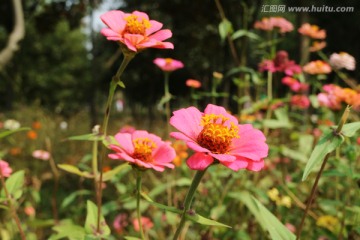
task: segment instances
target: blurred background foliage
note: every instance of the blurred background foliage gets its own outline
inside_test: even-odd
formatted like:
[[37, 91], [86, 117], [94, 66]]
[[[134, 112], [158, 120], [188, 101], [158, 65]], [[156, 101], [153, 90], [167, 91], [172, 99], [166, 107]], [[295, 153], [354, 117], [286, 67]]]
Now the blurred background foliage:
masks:
[[[139, 111], [144, 111], [152, 117], [158, 112], [156, 106], [163, 93], [163, 74], [151, 61], [157, 57], [169, 57], [183, 61], [186, 67], [171, 74], [170, 92], [179, 98], [187, 96], [189, 90], [185, 85], [186, 79], [191, 78], [202, 80], [204, 89], [209, 89], [214, 70], [225, 74], [228, 70], [239, 65], [245, 65], [256, 69], [263, 53], [260, 49], [251, 48], [256, 45], [243, 38], [235, 41], [236, 48], [243, 58], [237, 61], [232, 57], [227, 40], [222, 42], [217, 28], [221, 20], [215, 1], [203, 1], [181, 0], [170, 1], [162, 0], [127, 0], [115, 2], [88, 0], [50, 0], [44, 1], [28, 0], [23, 2], [26, 28], [25, 37], [20, 43], [20, 47], [11, 61], [0, 74], [0, 108], [10, 110], [17, 106], [34, 104], [46, 107], [49, 111], [68, 117], [77, 112], [84, 109], [91, 115], [91, 125], [97, 122], [102, 112], [111, 77], [116, 71], [122, 59], [116, 42], [109, 42], [99, 34], [99, 29], [92, 29], [89, 23], [94, 22], [99, 24], [98, 15], [94, 14], [99, 6], [111, 6], [118, 4], [121, 10], [128, 12], [136, 9], [149, 13], [150, 17], [164, 23], [164, 27], [173, 30], [171, 41], [175, 46], [175, 50], [147, 50], [137, 56], [129, 66], [123, 78], [127, 88], [124, 94], [119, 94], [117, 98], [124, 98], [125, 106], [134, 115]], [[309, 0], [293, 1], [271, 0], [273, 1], [227, 0], [221, 2], [226, 17], [233, 25], [234, 30], [245, 28], [252, 29], [255, 20], [268, 15], [279, 15], [287, 18], [294, 23], [296, 30], [303, 21], [317, 24], [327, 31], [327, 46], [325, 53], [345, 51], [360, 59], [360, 24], [355, 24], [359, 19], [360, 2], [355, 0], [337, 1], [330, 0], [314, 1]], [[349, 13], [261, 13], [262, 4], [284, 4], [290, 6], [309, 6], [313, 4], [317, 6], [353, 6], [356, 11]], [[10, 0], [3, 0], [0, 5], [0, 48], [4, 47], [13, 27], [12, 5]], [[295, 39], [281, 43], [279, 49], [288, 50], [291, 59], [299, 60], [300, 50], [298, 46], [301, 39], [295, 29], [288, 37]], [[225, 77], [220, 87], [220, 91], [230, 89], [230, 93], [235, 93], [231, 77]], [[221, 104], [228, 105], [234, 110], [236, 105], [231, 98], [219, 100]], [[350, 74], [353, 78], [359, 79], [360, 72], [359, 68]], [[175, 109], [185, 102], [175, 101], [171, 106]], [[85, 24], [84, 17], [88, 19]]]

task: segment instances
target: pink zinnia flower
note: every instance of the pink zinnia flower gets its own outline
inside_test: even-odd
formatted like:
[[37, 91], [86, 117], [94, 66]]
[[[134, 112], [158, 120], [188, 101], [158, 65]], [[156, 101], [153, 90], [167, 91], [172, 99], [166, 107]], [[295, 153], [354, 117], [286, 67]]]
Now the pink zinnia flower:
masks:
[[38, 159], [43, 160], [45, 161], [50, 159], [50, 153], [44, 150], [35, 150], [32, 154], [33, 157]]
[[292, 76], [295, 74], [298, 74], [302, 72], [302, 70], [300, 66], [296, 64], [294, 60], [289, 60], [288, 53], [282, 50], [277, 52], [275, 58], [272, 60], [263, 60], [259, 65], [259, 70], [260, 72], [264, 71], [277, 72], [283, 72], [287, 75]]
[[170, 136], [177, 139], [186, 141], [188, 147], [197, 152], [187, 160], [187, 164], [191, 169], [198, 170], [204, 170], [214, 162], [218, 162], [227, 167], [235, 171], [245, 168], [252, 171], [260, 171], [264, 166], [263, 158], [267, 157], [268, 151], [268, 145], [265, 143], [266, 139], [262, 132], [253, 128], [251, 124], [239, 125], [237, 119], [226, 111], [223, 107], [210, 104], [205, 108], [204, 113], [200, 112], [197, 108], [193, 107], [178, 110], [174, 112], [169, 123], [181, 132], [172, 132]]
[[330, 57], [329, 61], [331, 66], [336, 69], [340, 69], [344, 68], [348, 70], [355, 70], [355, 58], [349, 54], [345, 52], [341, 52], [338, 54], [339, 53], [334, 53], [330, 55]]
[[315, 60], [317, 61], [312, 61], [303, 66], [303, 69], [306, 73], [314, 75], [315, 74], [329, 74], [332, 70], [329, 64], [324, 61], [320, 60]]
[[289, 32], [293, 30], [293, 26], [292, 23], [281, 17], [272, 17], [268, 18], [264, 18], [260, 21], [256, 21], [254, 25], [254, 28], [259, 29], [266, 31], [271, 31], [275, 29], [278, 29], [280, 33], [284, 33]]
[[8, 163], [6, 161], [2, 160], [0, 160], [0, 169], [2, 177], [9, 177], [12, 172], [12, 170]]
[[171, 147], [169, 142], [165, 142], [161, 140], [161, 138], [153, 134], [148, 133], [147, 131], [142, 131], [138, 130], [131, 133], [118, 133], [115, 135], [115, 139], [118, 143], [118, 145], [112, 145], [108, 146], [115, 152], [108, 155], [110, 159], [117, 159], [126, 161], [141, 168], [153, 168], [154, 170], [162, 172], [165, 167], [174, 168], [174, 165], [170, 162], [172, 162], [176, 155], [175, 150]]
[[310, 106], [310, 102], [309, 98], [305, 95], [295, 95], [291, 97], [290, 101], [291, 105], [295, 106], [301, 109], [306, 109]]
[[188, 79], [187, 81], [186, 79], [186, 86], [193, 88], [200, 88], [201, 86], [201, 82], [197, 80], [192, 79]]
[[118, 214], [115, 218], [113, 224], [113, 226], [115, 230], [118, 234], [121, 234], [124, 230], [127, 225], [128, 225], [127, 218], [127, 214], [125, 213], [120, 213], [122, 214]]
[[326, 31], [322, 29], [318, 29], [320, 28], [316, 25], [311, 25], [308, 23], [304, 23], [298, 30], [299, 33], [303, 35], [308, 36], [315, 39], [322, 39], [326, 38]]
[[[154, 225], [150, 218], [146, 217], [141, 217], [141, 219], [142, 227], [144, 231], [147, 230], [151, 229]], [[140, 230], [139, 227], [139, 222], [137, 218], [132, 220], [134, 221], [133, 222], [134, 230], [138, 232]]]
[[309, 86], [308, 84], [299, 82], [298, 80], [288, 76], [287, 76], [283, 78], [282, 79], [282, 83], [288, 86], [292, 91], [297, 92], [304, 92], [308, 90]]
[[167, 72], [171, 72], [180, 69], [184, 67], [184, 65], [181, 61], [170, 58], [158, 58], [154, 59], [153, 63], [157, 65], [162, 71]]
[[131, 14], [122, 12], [122, 11], [115, 10], [104, 13], [100, 18], [109, 28], [103, 28], [100, 33], [105, 36], [109, 40], [118, 41], [125, 45], [129, 50], [136, 52], [143, 49], [150, 48], [173, 49], [174, 47], [172, 43], [168, 42], [162, 42], [172, 36], [172, 32], [168, 29], [160, 30], [162, 28], [163, 24], [154, 20], [150, 20], [147, 14], [143, 12], [137, 11], [132, 12]]
[[126, 125], [122, 127], [119, 132], [122, 133], [130, 133], [130, 134], [132, 133], [136, 130], [133, 126], [127, 125]]

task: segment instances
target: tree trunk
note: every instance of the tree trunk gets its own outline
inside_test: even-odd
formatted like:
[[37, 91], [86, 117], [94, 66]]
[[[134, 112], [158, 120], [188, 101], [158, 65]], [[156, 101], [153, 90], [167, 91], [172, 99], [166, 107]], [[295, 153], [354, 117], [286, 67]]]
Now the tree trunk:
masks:
[[9, 37], [6, 47], [0, 52], [0, 71], [2, 71], [6, 65], [10, 62], [14, 54], [19, 48], [18, 43], [24, 38], [25, 32], [24, 17], [22, 5], [21, 0], [12, 0], [14, 15], [14, 28], [12, 32]]

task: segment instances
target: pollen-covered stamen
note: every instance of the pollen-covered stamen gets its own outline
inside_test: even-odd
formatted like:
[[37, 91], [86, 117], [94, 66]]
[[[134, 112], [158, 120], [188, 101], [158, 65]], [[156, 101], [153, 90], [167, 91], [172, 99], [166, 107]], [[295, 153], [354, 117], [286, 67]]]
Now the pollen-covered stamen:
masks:
[[200, 133], [197, 139], [198, 144], [216, 154], [226, 154], [230, 149], [231, 143], [234, 138], [239, 138], [238, 131], [238, 126], [231, 121], [230, 124], [226, 124], [230, 119], [220, 114], [219, 115], [213, 114], [205, 114], [201, 120], [201, 125], [203, 126], [203, 130]]
[[127, 22], [126, 25], [124, 32], [132, 34], [138, 34], [145, 35], [146, 29], [150, 28], [151, 26], [150, 22], [148, 20], [132, 14], [132, 15], [129, 16], [125, 18], [126, 22]]
[[155, 142], [148, 138], [138, 138], [133, 140], [134, 148], [134, 152], [132, 156], [133, 158], [141, 160], [141, 161], [149, 163], [149, 162], [153, 162], [152, 152], [157, 146], [155, 143]]

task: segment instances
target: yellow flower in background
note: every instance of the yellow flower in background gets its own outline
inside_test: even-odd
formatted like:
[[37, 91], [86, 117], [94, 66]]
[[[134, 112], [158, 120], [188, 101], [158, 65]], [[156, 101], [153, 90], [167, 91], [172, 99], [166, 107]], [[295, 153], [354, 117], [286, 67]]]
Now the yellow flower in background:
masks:
[[339, 231], [340, 224], [339, 220], [335, 217], [330, 215], [325, 215], [320, 217], [319, 217], [316, 222], [317, 226], [325, 228], [331, 231], [331, 232], [335, 232]]
[[270, 189], [267, 193], [267, 194], [272, 201], [276, 202], [280, 199], [279, 197], [279, 193], [278, 189], [274, 188]]
[[173, 161], [174, 165], [178, 167], [181, 165], [182, 161], [188, 157], [187, 149], [188, 149], [186, 145], [181, 141], [175, 141], [173, 144], [173, 148], [174, 148], [176, 152], [176, 156], [174, 160]]
[[292, 204], [291, 198], [289, 196], [286, 196], [282, 197], [279, 201], [278, 203], [277, 201], [277, 205], [284, 206], [288, 208], [290, 208]]

